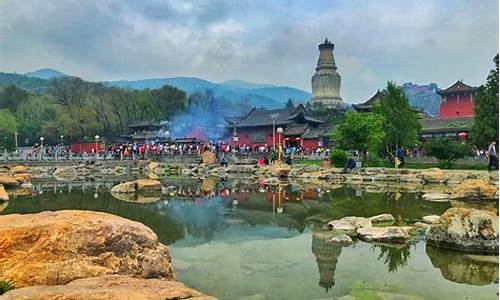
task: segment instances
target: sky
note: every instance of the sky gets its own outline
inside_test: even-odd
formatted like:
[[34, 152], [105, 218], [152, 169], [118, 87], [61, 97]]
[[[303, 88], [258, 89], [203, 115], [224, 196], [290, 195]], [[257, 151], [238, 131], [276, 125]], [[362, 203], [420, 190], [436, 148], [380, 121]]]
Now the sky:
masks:
[[42, 68], [51, 68], [92, 81], [191, 76], [218, 82], [233, 79], [290, 86], [311, 92], [310, 81], [316, 64], [318, 53], [317, 45], [327, 38], [335, 44], [335, 59], [342, 79], [341, 92], [344, 102], [355, 103], [365, 101], [379, 89], [384, 88], [388, 79], [398, 83], [411, 82], [420, 84], [437, 83], [439, 87], [446, 88], [461, 77], [466, 84], [482, 85], [493, 65], [492, 58], [499, 51], [498, 0], [467, 1], [463, 0], [344, 0], [329, 1], [241, 0], [45, 0], [0, 0], [0, 71], [22, 73]]

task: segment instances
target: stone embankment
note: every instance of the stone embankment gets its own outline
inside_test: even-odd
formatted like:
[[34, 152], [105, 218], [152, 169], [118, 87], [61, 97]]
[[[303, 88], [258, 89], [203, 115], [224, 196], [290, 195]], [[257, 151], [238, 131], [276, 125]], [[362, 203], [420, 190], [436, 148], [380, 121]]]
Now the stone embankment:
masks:
[[16, 214], [0, 216], [0, 272], [3, 280], [15, 281], [17, 290], [6, 293], [2, 298], [9, 299], [183, 299], [189, 298], [204, 299], [213, 299], [173, 281], [175, 274], [167, 247], [159, 242], [155, 233], [143, 224], [105, 213], [86, 211], [67, 210], [63, 211], [21, 215]]

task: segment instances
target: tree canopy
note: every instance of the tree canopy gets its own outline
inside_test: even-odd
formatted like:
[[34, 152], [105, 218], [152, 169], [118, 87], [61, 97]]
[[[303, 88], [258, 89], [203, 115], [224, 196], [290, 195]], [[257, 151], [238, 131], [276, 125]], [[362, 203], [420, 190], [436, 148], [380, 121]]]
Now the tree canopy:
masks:
[[333, 132], [332, 137], [338, 148], [346, 150], [358, 150], [362, 156], [368, 151], [378, 152], [383, 144], [385, 138], [385, 134], [383, 130], [385, 122], [384, 117], [378, 114], [370, 113], [366, 113], [348, 112], [342, 122], [336, 126]]
[[486, 84], [483, 85], [478, 88], [474, 101], [474, 111], [475, 115], [474, 120], [474, 124], [471, 131], [471, 136], [473, 140], [478, 147], [486, 147], [492, 140], [498, 140], [499, 130], [498, 132], [499, 122], [499, 96], [498, 92], [499, 86], [498, 87], [499, 73], [499, 57], [498, 53], [493, 60], [495, 64], [495, 68], [490, 71]]
[[471, 155], [472, 149], [470, 145], [465, 144], [453, 141], [449, 139], [441, 138], [443, 139], [435, 139], [431, 140], [425, 144], [425, 153], [438, 159], [438, 163], [440, 167], [445, 168], [451, 168], [455, 161], [461, 158], [463, 158]]
[[383, 131], [385, 132], [384, 143], [387, 151], [393, 152], [398, 146], [411, 147], [417, 142], [418, 132], [421, 127], [418, 120], [418, 114], [416, 110], [411, 107], [406, 96], [402, 90], [396, 86], [395, 82], [388, 82], [379, 103], [375, 105], [374, 112], [380, 114], [384, 119]]

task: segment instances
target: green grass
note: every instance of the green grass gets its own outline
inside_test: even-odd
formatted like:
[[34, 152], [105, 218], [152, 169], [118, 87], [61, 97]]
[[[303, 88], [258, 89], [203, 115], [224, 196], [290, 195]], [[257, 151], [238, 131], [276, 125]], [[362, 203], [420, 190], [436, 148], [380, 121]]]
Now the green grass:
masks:
[[4, 280], [0, 280], [0, 295], [1, 295], [7, 292], [7, 291], [15, 289], [15, 283], [14, 281]]
[[[473, 170], [488, 170], [488, 165], [476, 164], [470, 165], [466, 164], [455, 164], [449, 169]], [[439, 167], [437, 163], [414, 163], [406, 162], [403, 168], [414, 169], [420, 169], [437, 168]], [[297, 164], [312, 165], [320, 165], [322, 160], [311, 160], [305, 159], [303, 160], [296, 160], [293, 162]], [[363, 164], [363, 167], [375, 167], [394, 168], [394, 166], [388, 162], [384, 162], [383, 164], [375, 165], [371, 165]]]

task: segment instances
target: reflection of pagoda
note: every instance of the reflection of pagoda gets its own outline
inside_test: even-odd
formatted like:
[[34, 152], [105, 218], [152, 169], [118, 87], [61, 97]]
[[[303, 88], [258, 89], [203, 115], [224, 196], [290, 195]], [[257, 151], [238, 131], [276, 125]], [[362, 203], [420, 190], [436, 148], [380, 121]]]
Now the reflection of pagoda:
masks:
[[319, 281], [319, 285], [327, 291], [332, 288], [335, 284], [335, 273], [337, 262], [342, 250], [342, 246], [332, 243], [328, 243], [328, 241], [332, 236], [326, 232], [314, 232], [312, 236], [312, 251], [316, 258], [320, 278]]

